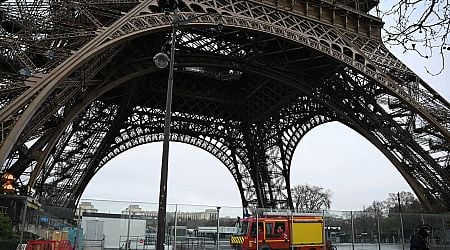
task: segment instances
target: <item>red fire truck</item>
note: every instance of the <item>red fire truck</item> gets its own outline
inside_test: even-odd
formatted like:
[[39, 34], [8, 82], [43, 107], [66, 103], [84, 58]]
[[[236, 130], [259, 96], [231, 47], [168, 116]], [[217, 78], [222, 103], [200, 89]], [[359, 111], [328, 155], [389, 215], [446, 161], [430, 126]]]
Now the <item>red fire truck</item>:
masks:
[[313, 250], [318, 250], [331, 249], [331, 243], [327, 246], [325, 240], [324, 222], [322, 214], [304, 214], [284, 215], [281, 213], [266, 213], [260, 217], [252, 217], [241, 219], [238, 233], [230, 238], [230, 244], [233, 249], [240, 250], [263, 250], [280, 249]]

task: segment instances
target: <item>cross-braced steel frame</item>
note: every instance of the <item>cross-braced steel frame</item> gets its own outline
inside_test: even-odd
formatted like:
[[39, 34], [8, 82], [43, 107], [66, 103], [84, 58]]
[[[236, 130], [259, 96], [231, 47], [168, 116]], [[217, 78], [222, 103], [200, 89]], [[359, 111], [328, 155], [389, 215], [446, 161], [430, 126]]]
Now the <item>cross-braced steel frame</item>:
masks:
[[[388, 51], [380, 39], [381, 20], [368, 14], [375, 1], [241, 0], [181, 0], [179, 19], [184, 20], [200, 16], [179, 27], [176, 56], [171, 131], [171, 140], [190, 144], [203, 149], [218, 158], [234, 177], [244, 206], [275, 207], [292, 207], [289, 177], [293, 153], [304, 135], [316, 126], [334, 121], [344, 124], [361, 134], [381, 151], [404, 177], [428, 211], [450, 211], [449, 167], [450, 163], [450, 104]], [[152, 62], [153, 55], [169, 48], [172, 15], [167, 15], [154, 0], [85, 0], [79, 1], [37, 0], [33, 1], [18, 0], [0, 2], [0, 128], [1, 134], [0, 171], [14, 174], [22, 191], [47, 204], [74, 208], [91, 178], [110, 160], [132, 147], [162, 140], [167, 71], [156, 68]], [[217, 29], [218, 22], [223, 23], [223, 29]]]

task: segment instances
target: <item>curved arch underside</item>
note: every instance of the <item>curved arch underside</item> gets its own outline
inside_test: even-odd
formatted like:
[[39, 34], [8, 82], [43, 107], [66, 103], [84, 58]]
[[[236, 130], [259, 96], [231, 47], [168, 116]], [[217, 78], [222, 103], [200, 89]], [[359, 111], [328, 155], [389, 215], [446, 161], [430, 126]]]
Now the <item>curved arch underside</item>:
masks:
[[[450, 211], [450, 187], [448, 169], [450, 162], [450, 104], [388, 52], [379, 38], [380, 20], [369, 16], [356, 9], [350, 11], [324, 2], [317, 5], [295, 0], [296, 5], [283, 6], [257, 1], [194, 1], [184, 0], [178, 17], [182, 20], [197, 17], [178, 29], [171, 130], [171, 140], [198, 146], [216, 156], [232, 174], [240, 191], [243, 206], [278, 207], [292, 207], [289, 177], [292, 154], [303, 136], [314, 127], [329, 121], [338, 121], [357, 131], [372, 143], [389, 159], [410, 185], [427, 211]], [[161, 12], [154, 1], [131, 2], [119, 4], [95, 1], [83, 7], [69, 1], [73, 9], [81, 8], [84, 14], [67, 21], [80, 29], [76, 32], [46, 35], [38, 44], [22, 39], [27, 50], [15, 50], [15, 44], [3, 53], [1, 59], [3, 69], [0, 111], [2, 142], [0, 149], [1, 172], [14, 173], [21, 185], [32, 190], [32, 194], [46, 204], [74, 207], [91, 178], [112, 158], [131, 147], [162, 140], [168, 71], [156, 69], [151, 61], [154, 54], [169, 49], [171, 17]], [[11, 39], [18, 35], [2, 26], [0, 32]], [[29, 69], [30, 77], [17, 75], [24, 69]], [[26, 8], [4, 3], [1, 8]], [[223, 29], [216, 29], [219, 21], [224, 24]]]

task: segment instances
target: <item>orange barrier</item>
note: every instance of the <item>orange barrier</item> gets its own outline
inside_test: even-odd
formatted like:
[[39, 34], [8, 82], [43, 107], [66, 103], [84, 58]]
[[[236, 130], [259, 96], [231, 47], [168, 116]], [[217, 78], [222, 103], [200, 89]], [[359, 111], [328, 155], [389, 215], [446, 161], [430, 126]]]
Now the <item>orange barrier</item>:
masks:
[[31, 241], [27, 241], [27, 243], [26, 250], [73, 250], [73, 248], [70, 243], [71, 242], [66, 240], [62, 241], [42, 240], [29, 240]]

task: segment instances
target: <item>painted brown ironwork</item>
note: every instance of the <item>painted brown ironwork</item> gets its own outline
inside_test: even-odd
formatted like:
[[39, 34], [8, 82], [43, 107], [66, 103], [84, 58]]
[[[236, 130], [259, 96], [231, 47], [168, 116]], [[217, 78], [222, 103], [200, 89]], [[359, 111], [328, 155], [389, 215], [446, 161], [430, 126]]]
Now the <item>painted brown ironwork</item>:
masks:
[[[171, 140], [196, 146], [216, 156], [231, 173], [237, 184], [244, 206], [275, 207], [292, 207], [289, 178], [292, 155], [303, 136], [315, 127], [328, 122], [340, 122], [360, 133], [388, 158], [409, 184], [428, 211], [450, 211], [450, 189], [448, 168], [450, 164], [450, 104], [387, 50], [380, 37], [381, 20], [367, 13], [376, 5], [376, 1], [247, 0], [182, 0], [178, 13], [179, 20], [189, 20], [178, 27]], [[167, 72], [154, 67], [151, 57], [158, 52], [168, 50], [173, 17], [158, 6], [157, 1], [147, 0], [23, 1], [0, 2], [0, 117], [1, 143], [0, 152], [1, 172], [13, 173], [22, 190], [48, 204], [74, 207], [91, 179], [105, 164], [119, 154], [133, 147], [162, 140]]]

